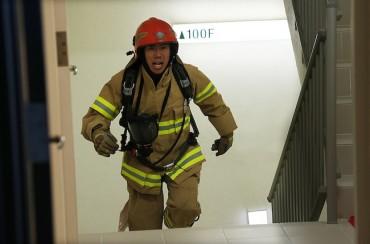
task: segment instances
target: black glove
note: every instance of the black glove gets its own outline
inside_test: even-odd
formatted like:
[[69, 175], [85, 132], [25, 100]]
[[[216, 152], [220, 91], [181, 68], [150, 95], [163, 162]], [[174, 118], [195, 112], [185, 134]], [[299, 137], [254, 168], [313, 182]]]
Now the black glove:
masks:
[[119, 146], [117, 143], [117, 139], [108, 131], [108, 132], [101, 129], [100, 129], [93, 131], [93, 141], [95, 150], [101, 155], [106, 157], [110, 157], [110, 155], [115, 153], [118, 150]]
[[223, 136], [220, 137], [220, 139], [215, 140], [213, 145], [212, 146], [211, 150], [213, 151], [217, 151], [216, 156], [222, 155], [227, 152], [230, 147], [232, 146], [233, 140], [233, 133], [230, 133], [230, 134]]

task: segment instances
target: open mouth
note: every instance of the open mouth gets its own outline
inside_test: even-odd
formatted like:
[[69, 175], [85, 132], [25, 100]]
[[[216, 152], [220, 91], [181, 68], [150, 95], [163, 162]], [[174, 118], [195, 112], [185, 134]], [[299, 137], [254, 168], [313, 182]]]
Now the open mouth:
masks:
[[163, 62], [156, 62], [152, 64], [155, 69], [161, 69], [163, 66]]

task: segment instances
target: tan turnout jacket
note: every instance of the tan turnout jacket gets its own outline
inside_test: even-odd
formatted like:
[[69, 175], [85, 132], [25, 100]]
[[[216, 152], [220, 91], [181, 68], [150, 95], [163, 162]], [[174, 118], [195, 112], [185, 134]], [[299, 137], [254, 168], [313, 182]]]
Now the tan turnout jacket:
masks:
[[[134, 100], [132, 105], [135, 106], [137, 98], [139, 84], [142, 76], [143, 78], [143, 90], [138, 111], [139, 114], [143, 114], [160, 115], [161, 109], [168, 86], [171, 85], [169, 97], [162, 116], [159, 122], [159, 131], [158, 136], [153, 143], [153, 152], [148, 159], [152, 162], [155, 162], [163, 156], [171, 147], [176, 139], [180, 131], [185, 111], [185, 123], [179, 140], [175, 147], [171, 152], [159, 165], [166, 165], [174, 162], [187, 138], [190, 131], [190, 108], [184, 106], [184, 98], [172, 72], [172, 67], [167, 69], [156, 87], [154, 83], [143, 67], [141, 65], [136, 84]], [[167, 172], [161, 172], [155, 171], [143, 165], [129, 152], [125, 152], [122, 163], [121, 174], [134, 189], [142, 193], [155, 194], [159, 194], [161, 185], [161, 175], [166, 174], [178, 183], [197, 172], [201, 171], [201, 166], [205, 159], [202, 153], [199, 145], [189, 147], [187, 151], [184, 155], [176, 164], [175, 168]], [[208, 117], [210, 122], [220, 135], [226, 135], [234, 131], [237, 127], [230, 109], [225, 104], [221, 96], [211, 81], [197, 68], [189, 64], [184, 64], [192, 84], [193, 94], [193, 102], [200, 107], [203, 114]], [[122, 107], [122, 79], [124, 70], [121, 70], [110, 79], [103, 87], [98, 97], [83, 118], [82, 135], [88, 140], [92, 141], [92, 130], [97, 127], [109, 130], [111, 122], [119, 115]]]

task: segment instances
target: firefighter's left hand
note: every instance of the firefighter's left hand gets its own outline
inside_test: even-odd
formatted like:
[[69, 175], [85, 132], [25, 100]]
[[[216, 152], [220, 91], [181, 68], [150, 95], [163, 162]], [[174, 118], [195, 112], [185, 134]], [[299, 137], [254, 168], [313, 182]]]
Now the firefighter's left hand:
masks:
[[233, 133], [229, 133], [231, 134], [225, 135], [220, 137], [220, 139], [215, 140], [213, 145], [212, 146], [211, 150], [213, 151], [217, 151], [216, 154], [216, 156], [222, 155], [227, 152], [230, 147], [232, 146], [233, 142]]

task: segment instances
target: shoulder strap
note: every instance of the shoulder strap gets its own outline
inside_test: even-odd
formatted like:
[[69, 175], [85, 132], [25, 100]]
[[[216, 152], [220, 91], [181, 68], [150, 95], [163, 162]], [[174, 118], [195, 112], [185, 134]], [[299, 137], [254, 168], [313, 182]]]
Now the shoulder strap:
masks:
[[192, 97], [192, 89], [188, 74], [186, 70], [183, 65], [179, 63], [175, 60], [172, 65], [172, 67], [173, 73], [178, 84], [184, 97], [190, 102], [190, 100]]
[[132, 101], [133, 96], [134, 92], [135, 84], [137, 79], [138, 71], [138, 66], [137, 64], [133, 64], [133, 65], [125, 69], [122, 80], [122, 105], [127, 108], [127, 104], [128, 106]]
[[119, 123], [123, 128], [124, 126], [124, 132], [121, 136], [121, 151], [125, 151], [127, 148], [126, 142], [127, 138], [128, 118], [132, 116], [132, 108], [131, 104], [132, 104], [135, 85], [138, 73], [138, 67], [137, 62], [133, 59], [131, 59], [131, 60], [124, 70], [122, 81], [122, 97], [121, 102], [123, 107], [121, 113], [122, 115], [119, 121]]
[[[183, 95], [186, 100], [187, 104], [188, 107], [190, 103], [190, 101], [193, 95], [192, 92], [192, 87], [189, 76], [183, 64], [179, 62], [175, 59], [172, 65], [172, 67], [173, 73]], [[192, 114], [190, 116], [190, 122], [194, 131], [194, 137], [196, 137], [199, 135], [199, 131], [194, 118]]]
[[[132, 116], [132, 104], [135, 85], [139, 71], [138, 69], [139, 67], [136, 62], [132, 59], [126, 67], [123, 75], [122, 82], [122, 103], [123, 107], [122, 112], [122, 116], [120, 120], [120, 125], [125, 128], [124, 133], [121, 140], [121, 149], [122, 151], [126, 150], [126, 146], [128, 121], [127, 122], [128, 117]], [[172, 68], [175, 79], [188, 105], [188, 107], [192, 98], [192, 88], [189, 76], [183, 64], [175, 60], [172, 64]], [[190, 118], [190, 122], [194, 131], [193, 136], [192, 134], [193, 139], [199, 135], [199, 131], [195, 122], [193, 115], [191, 113]]]

